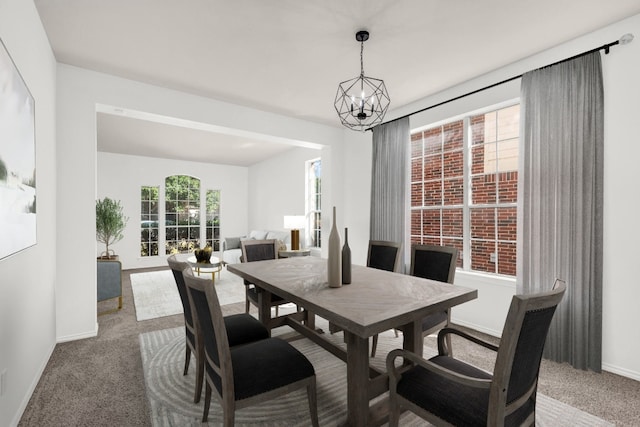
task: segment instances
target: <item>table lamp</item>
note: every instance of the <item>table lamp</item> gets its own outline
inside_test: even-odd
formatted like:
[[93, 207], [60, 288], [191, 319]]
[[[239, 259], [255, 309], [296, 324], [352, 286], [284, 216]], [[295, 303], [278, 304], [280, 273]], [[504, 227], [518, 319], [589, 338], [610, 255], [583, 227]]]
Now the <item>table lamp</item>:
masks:
[[300, 246], [299, 231], [301, 228], [305, 228], [306, 224], [306, 217], [303, 215], [284, 215], [284, 229], [291, 229], [291, 250], [300, 250]]

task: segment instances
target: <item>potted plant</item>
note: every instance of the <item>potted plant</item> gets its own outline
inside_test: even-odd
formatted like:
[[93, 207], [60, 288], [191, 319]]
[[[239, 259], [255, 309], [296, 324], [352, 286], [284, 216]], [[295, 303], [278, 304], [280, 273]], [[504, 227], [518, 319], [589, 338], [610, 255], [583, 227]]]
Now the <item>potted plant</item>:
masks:
[[99, 259], [109, 259], [113, 260], [118, 258], [115, 252], [108, 247], [124, 238], [123, 231], [129, 218], [124, 216], [122, 207], [119, 202], [106, 197], [102, 200], [96, 200], [96, 235], [97, 241], [105, 244], [105, 251], [101, 253]]

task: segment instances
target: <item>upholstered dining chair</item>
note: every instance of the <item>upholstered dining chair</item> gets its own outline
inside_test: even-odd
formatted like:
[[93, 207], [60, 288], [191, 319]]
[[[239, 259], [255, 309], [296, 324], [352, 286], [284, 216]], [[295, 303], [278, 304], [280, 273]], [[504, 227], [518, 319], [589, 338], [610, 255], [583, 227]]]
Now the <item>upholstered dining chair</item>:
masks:
[[[535, 425], [535, 410], [539, 370], [545, 341], [553, 315], [566, 290], [566, 283], [557, 279], [552, 290], [536, 294], [514, 295], [505, 322], [499, 347], [454, 328], [443, 328], [438, 335], [438, 355], [426, 360], [407, 350], [397, 349], [389, 353], [386, 360], [390, 383], [390, 413], [389, 426], [397, 427], [401, 411], [408, 409], [435, 425], [497, 426], [502, 425], [514, 426]], [[474, 366], [453, 358], [444, 338], [452, 333], [497, 353], [493, 371], [489, 373]], [[398, 357], [403, 358], [409, 365], [395, 365]]]
[[[370, 240], [368, 246], [367, 267], [396, 272], [400, 272], [402, 265], [402, 258], [401, 243], [386, 241]], [[378, 340], [378, 336], [377, 334], [373, 336], [372, 342], [371, 357], [375, 357]], [[398, 336], [397, 331], [395, 331], [396, 337]]]
[[[454, 281], [458, 257], [458, 249], [454, 247], [433, 245], [422, 245], [414, 244], [411, 248], [411, 258], [410, 275], [427, 279], [453, 284]], [[425, 317], [422, 322], [422, 336], [423, 338], [449, 325], [450, 323], [450, 310], [448, 309], [441, 312], [435, 313]], [[447, 343], [450, 347], [451, 341], [451, 337], [447, 336]]]
[[247, 407], [284, 395], [301, 388], [306, 388], [309, 406], [311, 425], [318, 427], [316, 384], [315, 368], [304, 355], [288, 343], [278, 338], [267, 338], [240, 346], [230, 347], [218, 298], [212, 281], [194, 276], [191, 268], [186, 268], [183, 273], [191, 304], [194, 308], [197, 324], [201, 327], [204, 341], [206, 391], [202, 423], [206, 422], [208, 418], [212, 391], [221, 404], [222, 410], [223, 425], [230, 427], [234, 425], [236, 409]]
[[[249, 262], [265, 260], [277, 259], [278, 255], [277, 240], [273, 239], [267, 240], [245, 240], [241, 241], [241, 262]], [[258, 294], [261, 290], [251, 283], [244, 280], [246, 294], [245, 299], [245, 312], [249, 313], [251, 303], [259, 308], [259, 300]], [[289, 303], [290, 302], [277, 295], [272, 294], [269, 306], [275, 307], [276, 313], [278, 317], [278, 306]]]
[[[178, 260], [174, 254], [166, 258], [173, 274], [183, 307], [186, 340], [185, 351], [185, 362], [183, 375], [187, 375], [192, 352], [195, 356], [196, 368], [196, 379], [194, 399], [195, 404], [200, 401], [204, 375], [204, 348], [202, 334], [195, 321], [195, 317], [189, 300], [183, 275], [183, 271], [190, 267], [188, 263]], [[229, 340], [229, 345], [233, 346], [263, 339], [269, 337], [269, 332], [261, 322], [247, 314], [237, 314], [224, 317], [224, 322]]]
[[367, 266], [373, 268], [389, 271], [400, 272], [402, 261], [401, 243], [386, 241], [370, 240], [368, 245]]

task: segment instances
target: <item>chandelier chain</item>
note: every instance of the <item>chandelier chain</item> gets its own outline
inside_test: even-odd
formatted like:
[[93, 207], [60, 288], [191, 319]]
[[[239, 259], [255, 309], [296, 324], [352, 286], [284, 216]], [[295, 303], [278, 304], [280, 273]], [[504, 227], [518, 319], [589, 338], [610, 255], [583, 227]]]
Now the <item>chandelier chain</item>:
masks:
[[364, 75], [363, 58], [363, 53], [364, 41], [361, 41], [361, 51], [360, 55], [361, 63], [361, 72], [360, 76], [363, 77]]

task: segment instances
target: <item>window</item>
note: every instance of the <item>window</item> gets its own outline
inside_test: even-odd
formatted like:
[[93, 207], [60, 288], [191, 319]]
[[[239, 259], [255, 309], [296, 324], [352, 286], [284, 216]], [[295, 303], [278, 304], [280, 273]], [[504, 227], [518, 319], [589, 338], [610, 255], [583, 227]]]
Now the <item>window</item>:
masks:
[[308, 221], [308, 228], [310, 239], [308, 246], [319, 248], [321, 247], [321, 159], [316, 159], [306, 162], [306, 183], [307, 205], [306, 210]]
[[457, 246], [461, 253], [457, 266], [470, 270], [509, 275], [515, 275], [516, 261], [516, 242], [519, 117], [519, 104], [450, 121], [443, 124], [411, 132], [411, 243]]
[[206, 195], [206, 245], [212, 247], [214, 252], [220, 250], [220, 190], [207, 190]]
[[158, 205], [159, 187], [147, 186], [141, 187], [141, 240], [140, 255], [144, 257], [147, 256], [158, 256]]
[[176, 175], [165, 178], [165, 228], [166, 232], [165, 251], [167, 255], [178, 253], [186, 253], [191, 252], [196, 248], [200, 247], [200, 179], [184, 175]]

